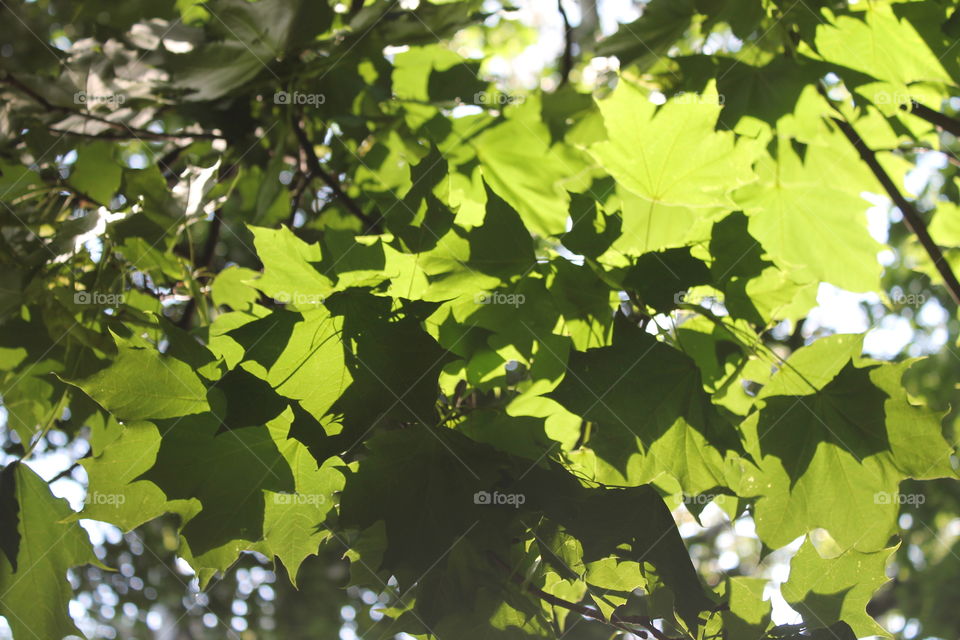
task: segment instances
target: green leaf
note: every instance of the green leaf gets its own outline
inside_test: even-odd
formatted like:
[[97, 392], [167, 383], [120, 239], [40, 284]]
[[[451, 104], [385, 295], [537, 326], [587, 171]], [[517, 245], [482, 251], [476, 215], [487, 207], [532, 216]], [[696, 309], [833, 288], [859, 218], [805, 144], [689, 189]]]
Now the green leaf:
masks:
[[118, 352], [116, 358], [107, 367], [88, 377], [67, 382], [80, 388], [122, 422], [176, 417], [205, 412], [210, 408], [206, 398], [207, 389], [190, 365], [147, 347], [135, 346], [118, 339]]
[[758, 395], [758, 409], [741, 424], [754, 465], [746, 461], [740, 494], [757, 496], [755, 517], [760, 538], [771, 548], [782, 547], [798, 536], [823, 526], [842, 548], [873, 551], [883, 547], [895, 529], [899, 500], [899, 482], [906, 478], [956, 477], [949, 463], [952, 449], [942, 436], [937, 413], [911, 404], [900, 380], [912, 363], [880, 364], [859, 359], [862, 337], [840, 335], [822, 339], [796, 352]]
[[[670, 512], [655, 489], [649, 485], [621, 489], [583, 488], [568, 474], [534, 469], [529, 473], [530, 483], [524, 487], [531, 502], [549, 518], [563, 526], [566, 532], [578, 539], [583, 547], [583, 562], [590, 562], [614, 555], [619, 558], [652, 565], [652, 573], [675, 595], [678, 612], [688, 626], [696, 629], [698, 613], [712, 606], [693, 566]], [[627, 590], [646, 585], [635, 584]]]
[[[350, 233], [330, 231], [325, 236], [324, 262], [320, 265], [324, 274], [336, 281], [335, 291], [343, 291], [352, 288], [378, 287], [378, 294], [419, 299], [428, 285], [426, 278], [415, 255], [399, 251], [379, 239], [364, 238], [361, 242]], [[305, 298], [301, 305], [310, 302], [311, 298]]]
[[[750, 166], [755, 152], [743, 140], [737, 141], [733, 133], [713, 130], [722, 107], [714, 86], [701, 93], [675, 97], [659, 108], [638, 88], [622, 79], [611, 97], [599, 101], [598, 105], [603, 117], [608, 139], [591, 147], [592, 156], [626, 189], [657, 206], [703, 208], [719, 206], [735, 207], [727, 194], [737, 186], [752, 181]], [[623, 227], [627, 234], [628, 220]]]
[[[255, 542], [263, 536], [265, 500], [263, 490], [278, 492], [294, 491], [295, 483], [288, 462], [280, 453], [269, 429], [265, 426], [218, 432], [221, 424], [214, 416], [208, 414], [155, 422], [163, 437], [154, 465], [140, 477], [157, 485], [170, 500], [197, 498], [203, 509], [185, 524], [182, 530], [194, 554], [200, 554], [235, 540]], [[241, 485], [246, 491], [236, 491]]]
[[320, 544], [330, 536], [324, 529], [323, 520], [335, 507], [334, 494], [344, 488], [344, 475], [339, 467], [344, 463], [337, 457], [326, 459], [320, 467], [306, 447], [288, 436], [292, 413], [288, 410], [286, 414], [267, 424], [273, 439], [293, 474], [294, 480], [294, 493], [263, 492], [265, 502], [262, 551], [281, 560], [295, 586], [298, 569], [305, 558], [316, 553]]
[[710, 243], [710, 251], [714, 259], [710, 269], [712, 277], [724, 292], [723, 302], [726, 309], [732, 316], [745, 319], [755, 324], [765, 324], [776, 319], [801, 317], [816, 304], [817, 282], [796, 282], [767, 259], [763, 246], [749, 234], [747, 218], [740, 212], [734, 212], [713, 226]]
[[480, 490], [490, 491], [497, 483], [497, 463], [491, 449], [472, 442], [460, 434], [416, 425], [410, 429], [384, 432], [368, 441], [370, 455], [360, 463], [358, 471], [348, 476], [341, 500], [340, 518], [347, 527], [364, 529], [381, 520], [385, 523], [387, 545], [383, 553], [382, 567], [397, 576], [402, 585], [409, 585], [420, 578], [460, 537], [479, 529], [491, 536], [482, 542], [485, 547], [504, 553], [503, 548], [507, 543], [505, 526], [514, 515], [503, 509], [485, 509], [486, 505], [475, 503], [474, 494]]
[[211, 5], [211, 12], [215, 16], [210, 25], [224, 37], [223, 41], [208, 41], [203, 47], [180, 56], [173, 61], [175, 87], [187, 90], [186, 99], [192, 101], [210, 101], [225, 96], [266, 71], [277, 77], [270, 69], [270, 64], [284, 55], [289, 47], [303, 45], [330, 25], [332, 13], [327, 3], [272, 0], [249, 2], [242, 0], [219, 0]]
[[473, 413], [463, 422], [457, 426], [457, 430], [478, 442], [486, 443], [508, 453], [537, 462], [541, 462], [557, 443], [549, 439], [545, 433], [543, 420], [525, 416], [512, 417], [496, 411], [478, 411]]
[[[14, 461], [12, 474], [4, 470], [5, 482], [13, 481], [15, 501], [18, 506], [18, 518], [15, 525], [20, 538], [14, 567], [5, 554], [0, 555], [0, 612], [7, 620], [16, 638], [62, 638], [68, 635], [81, 635], [68, 614], [67, 606], [75, 592], [65, 577], [68, 569], [90, 563], [100, 565], [85, 531], [76, 522], [62, 523], [72, 512], [64, 500], [54, 497], [46, 483], [26, 465]], [[4, 519], [4, 527], [14, 524]]]
[[469, 103], [474, 102], [477, 94], [485, 89], [486, 85], [479, 78], [477, 62], [468, 61], [454, 51], [438, 45], [430, 46], [413, 48], [398, 55], [395, 60], [392, 78], [394, 89], [397, 97], [410, 100], [440, 102], [460, 100]]
[[695, 0], [697, 11], [709, 17], [703, 28], [704, 31], [712, 31], [715, 22], [727, 23], [738, 38], [745, 39], [749, 37], [760, 24], [766, 13], [766, 7], [761, 3], [757, 3], [750, 0], [723, 0], [719, 2], [712, 0]]
[[228, 372], [217, 382], [216, 387], [211, 393], [213, 404], [213, 411], [228, 430], [252, 426], [262, 426], [280, 414], [287, 406], [286, 400], [275, 392], [273, 388], [263, 379], [250, 373], [244, 368], [240, 367]]
[[231, 266], [220, 272], [215, 278], [211, 287], [211, 297], [216, 306], [226, 306], [236, 311], [244, 310], [257, 301], [259, 296], [252, 284], [257, 276], [257, 272], [243, 267]]
[[733, 636], [747, 638], [759, 638], [763, 636], [770, 623], [772, 606], [769, 600], [763, 600], [764, 589], [767, 583], [766, 579], [741, 576], [728, 577], [724, 585], [724, 598], [729, 606], [721, 613], [725, 630]]
[[246, 84], [262, 72], [264, 68], [263, 62], [242, 42], [227, 41], [210, 43], [200, 51], [185, 54], [185, 59], [178, 62], [183, 66], [174, 74], [175, 86], [186, 91], [186, 99], [198, 101], [215, 100]]
[[703, 262], [692, 257], [688, 248], [678, 248], [641, 255], [624, 277], [624, 286], [637, 292], [641, 301], [660, 313], [674, 309], [679, 304], [685, 301], [687, 290], [695, 286], [710, 283], [710, 272]]
[[575, 346], [580, 349], [608, 345], [614, 318], [610, 312], [613, 293], [588, 266], [576, 266], [563, 258], [552, 263], [554, 273], [548, 280], [548, 285], [551, 296], [564, 321], [564, 332], [571, 337]]
[[16, 495], [16, 464], [9, 464], [0, 473], [0, 526], [0, 549], [6, 557], [13, 570], [17, 571], [17, 556], [20, 543], [20, 535], [18, 530], [19, 520], [19, 506]]
[[314, 35], [324, 30], [330, 25], [332, 13], [327, 3], [314, 3], [303, 0], [259, 0], [253, 3], [242, 0], [214, 0], [210, 5], [217, 18], [211, 25], [223, 37], [236, 39], [252, 48], [259, 54], [272, 58], [281, 57], [289, 47], [303, 45], [310, 41]]
[[[31, 190], [43, 184], [39, 175], [27, 167], [17, 163], [9, 163], [2, 161], [0, 165], [0, 196], [5, 202], [14, 200]], [[92, 153], [96, 154], [96, 148]]]
[[539, 117], [539, 103], [528, 99], [524, 104], [513, 108], [504, 122], [488, 129], [472, 141], [483, 168], [484, 179], [504, 200], [517, 210], [530, 231], [546, 236], [564, 233], [569, 206], [569, 196], [564, 187], [564, 182], [582, 168], [550, 146], [550, 133]]
[[88, 485], [84, 508], [77, 516], [110, 523], [128, 532], [168, 511], [180, 512], [185, 515], [197, 512], [199, 504], [194, 500], [169, 501], [160, 488], [151, 482], [139, 478], [154, 465], [161, 443], [161, 435], [155, 424], [147, 422], [137, 422], [120, 427], [118, 436], [108, 443], [99, 454], [80, 461], [88, 475]]
[[708, 235], [711, 219], [723, 211], [718, 209], [696, 209], [684, 206], [676, 206], [644, 198], [626, 190], [621, 186], [617, 186], [617, 192], [620, 202], [620, 210], [618, 214], [621, 218], [622, 235], [614, 241], [613, 248], [629, 256], [638, 256], [651, 252], [690, 245], [704, 241]]
[[808, 538], [791, 561], [789, 579], [781, 588], [783, 596], [788, 603], [803, 616], [805, 622], [811, 627], [829, 627], [837, 622], [845, 622], [853, 631], [853, 637], [881, 636], [893, 637], [866, 612], [866, 607], [872, 596], [888, 579], [885, 570], [887, 562], [896, 551], [896, 547], [865, 553], [849, 550], [836, 557], [822, 558]]
[[727, 485], [724, 452], [739, 450], [739, 445], [731, 427], [722, 421], [703, 389], [700, 371], [694, 361], [682, 353], [621, 320], [615, 328], [612, 346], [571, 353], [567, 373], [562, 382], [549, 396], [572, 412], [599, 426], [587, 443], [606, 468], [598, 480], [611, 484], [637, 484], [649, 482], [665, 470], [678, 479], [686, 493], [697, 494], [715, 487]]
[[911, 21], [899, 18], [888, 5], [872, 6], [861, 15], [842, 15], [830, 18], [828, 23], [819, 25], [816, 34], [816, 49], [824, 59], [894, 84], [906, 92], [906, 85], [919, 81], [952, 82], [938, 56], [932, 52]]
[[121, 176], [121, 167], [113, 159], [113, 147], [105, 142], [96, 142], [81, 148], [77, 159], [69, 178], [69, 183], [83, 194], [88, 196], [102, 205], [107, 206], [119, 187]]
[[847, 169], [846, 147], [827, 147], [792, 144], [790, 140], [778, 139], [775, 158], [765, 157], [757, 164], [761, 181], [738, 191], [735, 197], [749, 218], [749, 231], [764, 247], [778, 266], [785, 271], [798, 271], [800, 280], [814, 278], [853, 291], [869, 291], [877, 288], [881, 269], [876, 257], [882, 246], [871, 237], [866, 226], [867, 203], [859, 193], [868, 187]]
[[[423, 425], [435, 425], [437, 417], [438, 379], [443, 366], [453, 358], [422, 327], [415, 305], [409, 305], [410, 312], [399, 319], [391, 319], [390, 301], [353, 291], [333, 298], [327, 303], [334, 315], [343, 316], [343, 340], [349, 351], [345, 361], [352, 381], [335, 405], [336, 412], [342, 413], [345, 427], [357, 431], [356, 438], [378, 424], [413, 423]], [[421, 309], [432, 309], [433, 305], [422, 303]]]
[[654, 0], [644, 5], [641, 17], [631, 23], [622, 25], [616, 33], [600, 42], [597, 53], [602, 56], [618, 56], [621, 65], [634, 64], [641, 69], [647, 69], [665, 57], [669, 48], [682, 37], [685, 31], [690, 27], [696, 13], [694, 0]]
[[473, 229], [468, 236], [469, 250], [468, 268], [475, 269], [483, 273], [504, 277], [527, 274], [533, 267], [536, 259], [530, 234], [517, 212], [490, 188], [485, 180], [486, 206], [482, 225]]
[[576, 253], [592, 258], [597, 258], [619, 237], [621, 222], [618, 216], [604, 214], [592, 197], [581, 194], [572, 194], [570, 215], [572, 222], [572, 227], [561, 239], [564, 246]]
[[266, 295], [284, 302], [300, 299], [322, 300], [332, 289], [331, 281], [311, 265], [321, 263], [322, 257], [319, 244], [308, 244], [297, 237], [286, 226], [276, 230], [250, 226], [257, 253], [264, 266], [262, 275], [252, 283]]
[[231, 333], [246, 349], [246, 355], [240, 366], [265, 381], [277, 394], [299, 401], [306, 410], [319, 419], [325, 414], [351, 382], [351, 375], [345, 366], [344, 351], [340, 336], [342, 320], [333, 316], [323, 307], [302, 313], [278, 312], [242, 326]]

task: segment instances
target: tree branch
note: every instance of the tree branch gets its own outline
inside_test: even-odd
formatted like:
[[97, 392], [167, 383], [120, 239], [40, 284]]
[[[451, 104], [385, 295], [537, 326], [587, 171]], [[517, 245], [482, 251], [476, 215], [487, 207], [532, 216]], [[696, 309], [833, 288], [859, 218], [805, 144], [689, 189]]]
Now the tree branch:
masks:
[[61, 479], [68, 478], [72, 478], [72, 472], [76, 469], [82, 466], [79, 460], [74, 462], [67, 468], [63, 470], [47, 481], [48, 485]]
[[298, 174], [298, 183], [292, 192], [291, 197], [291, 209], [288, 221], [288, 226], [293, 227], [296, 213], [300, 205], [300, 201], [303, 195], [313, 178], [312, 172]]
[[365, 232], [376, 231], [378, 221], [368, 216], [354, 200], [344, 192], [337, 180], [322, 167], [310, 141], [300, 124], [295, 113], [291, 118], [292, 127], [300, 145], [306, 156], [307, 166], [312, 177], [319, 177], [343, 203], [347, 210], [363, 222], [365, 226]]
[[955, 304], [960, 305], [960, 284], [941, 251], [930, 235], [924, 222], [909, 201], [903, 196], [877, 160], [874, 153], [866, 144], [849, 122], [842, 118], [832, 117], [833, 120], [858, 152], [861, 158], [871, 170], [890, 198], [902, 213], [904, 224], [917, 238], [941, 275], [948, 291]]
[[560, 86], [565, 85], [569, 80], [569, 76], [572, 70], [573, 64], [573, 29], [570, 23], [569, 18], [563, 5], [563, 0], [557, 0], [558, 9], [563, 21], [564, 27], [564, 48], [561, 59], [561, 77]]
[[577, 43], [578, 48], [581, 52], [585, 49], [593, 50], [596, 37], [599, 27], [599, 13], [596, 0], [577, 0], [580, 16], [580, 24], [572, 30], [573, 41]]
[[47, 128], [51, 132], [82, 137], [108, 139], [144, 139], [156, 141], [164, 141], [189, 138], [208, 139], [226, 139], [222, 136], [206, 132], [177, 134], [173, 133], [159, 133], [133, 127], [121, 122], [117, 122], [82, 110], [54, 104], [49, 101], [7, 71], [4, 78], [0, 80], [14, 87], [35, 101], [48, 111], [65, 113], [75, 115], [113, 127], [125, 132], [112, 135], [85, 133], [51, 127]]
[[[678, 638], [672, 638], [653, 625], [653, 621], [647, 616], [619, 616], [615, 614], [608, 618], [599, 610], [589, 606], [569, 601], [544, 591], [528, 582], [520, 575], [515, 572], [500, 558], [490, 551], [489, 555], [495, 564], [509, 573], [511, 580], [546, 602], [579, 614], [623, 631], [645, 638], [652, 636], [658, 640], [683, 640]], [[643, 627], [641, 630], [633, 629], [625, 625], [631, 625]]]
[[161, 142], [189, 139], [224, 139], [219, 135], [208, 133], [181, 134], [171, 133], [157, 133], [142, 129], [130, 128], [122, 123], [116, 123], [78, 111], [66, 110], [73, 114], [80, 115], [87, 118], [108, 124], [121, 126], [128, 130], [128, 133], [108, 133], [94, 134], [53, 127], [47, 127], [48, 131], [64, 135], [96, 139], [113, 140], [147, 140]]
[[167, 182], [168, 187], [172, 188], [178, 177], [176, 172], [172, 166], [186, 147], [174, 146], [172, 149], [161, 157], [157, 159], [156, 163]]
[[[817, 88], [822, 97], [833, 107], [839, 117], [830, 117], [857, 151], [862, 159], [886, 191], [888, 196], [901, 211], [905, 225], [917, 238], [943, 279], [948, 292], [954, 303], [960, 306], [960, 284], [941, 251], [930, 235], [924, 222], [912, 205], [901, 193], [876, 158], [874, 151], [870, 149], [841, 112], [833, 104], [824, 85], [818, 83]], [[928, 109], [932, 113], [943, 115]]]
[[938, 111], [931, 109], [920, 103], [911, 99], [910, 105], [904, 104], [899, 107], [903, 110], [908, 111], [952, 134], [960, 138], [960, 121]]

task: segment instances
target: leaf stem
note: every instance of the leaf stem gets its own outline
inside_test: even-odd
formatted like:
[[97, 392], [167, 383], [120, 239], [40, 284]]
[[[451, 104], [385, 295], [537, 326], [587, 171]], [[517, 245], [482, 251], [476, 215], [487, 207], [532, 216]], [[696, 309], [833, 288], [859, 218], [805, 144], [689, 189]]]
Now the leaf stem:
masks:
[[52, 409], [50, 415], [37, 435], [21, 457], [20, 460], [26, 460], [32, 453], [40, 442], [53, 426], [58, 418], [63, 414], [64, 409], [69, 401], [69, 391], [65, 389], [57, 403]]

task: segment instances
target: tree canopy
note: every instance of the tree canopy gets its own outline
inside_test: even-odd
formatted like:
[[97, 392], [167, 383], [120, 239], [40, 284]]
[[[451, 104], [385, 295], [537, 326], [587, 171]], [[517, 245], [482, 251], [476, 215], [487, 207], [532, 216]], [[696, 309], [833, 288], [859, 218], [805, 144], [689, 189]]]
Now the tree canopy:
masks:
[[[956, 0], [648, 0], [635, 19], [603, 30], [594, 2], [510, 3], [476, 0], [175, 0], [33, 0], [5, 7], [0, 34], [0, 381], [4, 421], [0, 478], [0, 612], [15, 639], [138, 638], [165, 628], [169, 638], [362, 638], [755, 640], [956, 637], [960, 524], [956, 445], [960, 216], [956, 150], [960, 126], [960, 12]], [[530, 24], [530, 12], [556, 20], [560, 49], [526, 82], [510, 73], [543, 33]], [[850, 298], [863, 324], [841, 330], [824, 320], [830, 291]], [[62, 498], [64, 481], [81, 491], [80, 510]], [[777, 618], [777, 606], [797, 614], [789, 624]]]

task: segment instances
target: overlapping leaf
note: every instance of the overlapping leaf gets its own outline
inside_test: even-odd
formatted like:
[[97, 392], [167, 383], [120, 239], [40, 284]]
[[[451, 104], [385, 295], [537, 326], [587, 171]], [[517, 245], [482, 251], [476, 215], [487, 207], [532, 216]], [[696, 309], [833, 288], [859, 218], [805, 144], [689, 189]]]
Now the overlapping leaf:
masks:
[[881, 364], [860, 360], [861, 338], [842, 335], [819, 340], [792, 355], [758, 396], [758, 409], [741, 425], [755, 464], [745, 463], [741, 494], [759, 496], [756, 505], [757, 532], [769, 546], [778, 547], [814, 528], [824, 527], [842, 547], [870, 551], [880, 549], [892, 535], [901, 498], [898, 484], [905, 478], [955, 477], [949, 461], [952, 450], [941, 434], [938, 416], [928, 409], [911, 405], [899, 381], [911, 363]]
[[[16, 529], [19, 539], [15, 545], [4, 545], [4, 553], [0, 555], [0, 610], [18, 639], [34, 637], [55, 638], [79, 634], [67, 611], [67, 604], [73, 596], [73, 590], [66, 578], [66, 571], [79, 565], [99, 563], [85, 531], [76, 523], [62, 523], [72, 512], [63, 500], [53, 496], [43, 479], [23, 463], [13, 463], [10, 473], [4, 469], [4, 490], [13, 493], [1, 513], [5, 533]], [[16, 511], [8, 509], [14, 502]]]

